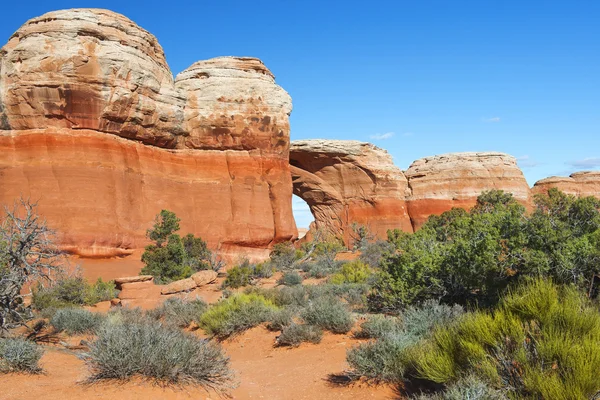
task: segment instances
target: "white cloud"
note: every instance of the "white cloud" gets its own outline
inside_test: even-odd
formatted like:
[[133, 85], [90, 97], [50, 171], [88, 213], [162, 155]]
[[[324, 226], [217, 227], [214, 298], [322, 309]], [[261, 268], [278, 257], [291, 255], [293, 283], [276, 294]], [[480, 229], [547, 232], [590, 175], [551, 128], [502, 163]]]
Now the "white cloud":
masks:
[[516, 157], [518, 164], [521, 168], [532, 168], [538, 166], [539, 164], [538, 162], [532, 159], [531, 159], [529, 155], [523, 155], [525, 156]]
[[595, 168], [600, 167], [600, 158], [587, 158], [583, 159], [574, 161], [567, 163], [573, 167], [578, 168]]
[[393, 132], [388, 132], [386, 133], [380, 134], [376, 134], [370, 135], [370, 139], [377, 140], [385, 140], [390, 138], [394, 136], [396, 134]]
[[489, 118], [483, 118], [481, 119], [485, 122], [497, 123], [501, 121], [501, 118], [499, 117], [493, 117]]

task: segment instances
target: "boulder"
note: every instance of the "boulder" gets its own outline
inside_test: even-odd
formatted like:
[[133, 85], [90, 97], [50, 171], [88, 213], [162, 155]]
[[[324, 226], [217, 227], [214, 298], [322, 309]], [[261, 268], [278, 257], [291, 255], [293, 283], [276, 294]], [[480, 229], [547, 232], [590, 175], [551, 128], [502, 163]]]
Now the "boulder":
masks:
[[458, 207], [468, 209], [475, 205], [477, 197], [484, 191], [497, 189], [512, 193], [516, 200], [529, 207], [530, 199], [530, 190], [525, 178], [514, 157], [503, 153], [491, 152], [469, 152], [465, 153], [453, 153], [424, 158], [413, 162], [405, 173], [410, 189], [410, 194], [407, 200], [409, 214], [414, 228], [418, 229], [427, 219], [432, 214], [440, 214], [454, 207]]
[[411, 222], [407, 210], [405, 199], [408, 193], [408, 182], [401, 170], [393, 164], [392, 157], [384, 150], [369, 143], [346, 140], [317, 140], [292, 141], [290, 149], [290, 160], [294, 193], [306, 201], [315, 217], [315, 227], [329, 232], [344, 239], [345, 243], [351, 246], [352, 224], [355, 223], [366, 226], [371, 232], [381, 238], [387, 238], [386, 230], [396, 228], [412, 232]]
[[216, 281], [218, 274], [216, 271], [210, 270], [204, 270], [197, 272], [191, 276], [191, 278], [195, 283], [197, 287], [203, 286], [212, 283]]
[[167, 295], [181, 292], [190, 291], [196, 288], [197, 285], [195, 280], [191, 278], [184, 279], [172, 282], [161, 288], [161, 295]]
[[161, 287], [154, 284], [153, 280], [146, 280], [148, 281], [139, 282], [125, 283], [121, 285], [120, 291], [117, 297], [122, 300], [135, 300], [140, 299], [151, 298], [159, 296], [160, 294]]
[[592, 196], [600, 199], [600, 171], [582, 171], [571, 174], [569, 177], [561, 177], [555, 176], [543, 179], [535, 183], [532, 189], [533, 194], [545, 194], [551, 188], [556, 188], [565, 193], [581, 197]]
[[153, 281], [154, 276], [150, 275], [139, 275], [137, 276], [125, 277], [121, 277], [114, 279], [115, 284], [117, 288], [118, 289], [122, 289], [121, 288], [123, 284], [132, 283], [151, 281]]

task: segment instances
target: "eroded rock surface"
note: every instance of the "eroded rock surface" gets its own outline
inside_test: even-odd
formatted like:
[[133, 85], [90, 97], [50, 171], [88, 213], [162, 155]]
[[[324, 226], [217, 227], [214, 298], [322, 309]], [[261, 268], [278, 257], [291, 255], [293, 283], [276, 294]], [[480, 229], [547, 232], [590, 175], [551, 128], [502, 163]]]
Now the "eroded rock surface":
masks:
[[397, 228], [407, 231], [413, 231], [405, 202], [408, 191], [408, 183], [402, 171], [394, 165], [391, 157], [386, 151], [371, 144], [355, 141], [333, 140], [301, 140], [292, 142], [290, 150], [290, 160], [294, 189], [294, 193], [306, 201], [314, 215], [316, 228], [322, 228], [343, 238], [349, 245], [351, 234], [351, 224], [355, 222], [368, 227], [371, 232], [382, 238], [386, 237], [387, 230]]
[[521, 203], [528, 205], [530, 200], [530, 189], [514, 157], [506, 154], [493, 152], [468, 152], [466, 153], [452, 153], [425, 158], [414, 161], [405, 173], [407, 178], [411, 193], [407, 200], [409, 214], [415, 229], [419, 228], [427, 219], [429, 215], [442, 213], [454, 207], [459, 207], [468, 209], [475, 205], [477, 197], [484, 191], [496, 189], [511, 193]]
[[535, 183], [532, 189], [533, 194], [541, 194], [546, 193], [551, 188], [556, 188], [565, 193], [582, 197], [589, 196], [600, 198], [600, 171], [582, 171], [571, 174], [569, 177], [561, 177], [555, 176], [543, 179]]
[[127, 254], [146, 245], [145, 232], [161, 209], [173, 210], [181, 219], [182, 233], [195, 233], [226, 255], [247, 254], [253, 257], [265, 256], [273, 243], [294, 238], [297, 233], [291, 210], [292, 187], [288, 163], [290, 96], [274, 82], [273, 74], [256, 58], [224, 57], [196, 63], [174, 79], [156, 38], [122, 15], [105, 10], [76, 9], [52, 12], [29, 21], [14, 34], [0, 52], [0, 203], [8, 204], [21, 195], [39, 200], [39, 211], [59, 234], [64, 249], [76, 254], [101, 257]]

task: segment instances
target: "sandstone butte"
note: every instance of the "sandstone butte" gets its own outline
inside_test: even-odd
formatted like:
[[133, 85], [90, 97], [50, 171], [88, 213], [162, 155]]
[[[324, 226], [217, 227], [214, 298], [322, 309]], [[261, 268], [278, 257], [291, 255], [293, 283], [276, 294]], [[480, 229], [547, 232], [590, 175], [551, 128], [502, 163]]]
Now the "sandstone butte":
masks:
[[[62, 249], [84, 257], [108, 257], [126, 255], [147, 245], [145, 233], [161, 208], [173, 211], [181, 218], [181, 233], [193, 233], [205, 239], [210, 247], [230, 259], [242, 254], [256, 259], [265, 257], [274, 243], [295, 239], [298, 235], [291, 207], [292, 192], [307, 201], [315, 218], [315, 226], [339, 235], [349, 244], [352, 223], [364, 224], [382, 239], [388, 229], [398, 228], [410, 232], [420, 227], [430, 214], [438, 214], [454, 207], [470, 208], [483, 190], [500, 189], [513, 193], [519, 202], [529, 205], [531, 192], [513, 156], [499, 153], [454, 153], [416, 160], [405, 173], [394, 165], [389, 153], [371, 144], [353, 141], [311, 140], [293, 142], [290, 149], [290, 129], [291, 97], [276, 83], [273, 75], [259, 59], [248, 57], [221, 57], [197, 62], [173, 78], [161, 47], [154, 36], [120, 14], [101, 9], [74, 9], [52, 12], [26, 22], [0, 50], [0, 204], [10, 204], [21, 195], [38, 202], [38, 210], [57, 233]], [[533, 194], [555, 187], [572, 194], [600, 196], [600, 172], [583, 172], [564, 178], [553, 177], [536, 183]]]
[[556, 188], [568, 194], [584, 197], [587, 196], [593, 196], [600, 199], [600, 171], [582, 171], [571, 174], [569, 177], [561, 177], [555, 176], [543, 179], [535, 183], [532, 189], [532, 194], [544, 194], [551, 188]]
[[423, 158], [413, 162], [405, 173], [407, 178], [411, 193], [407, 200], [408, 211], [414, 228], [418, 229], [427, 219], [429, 215], [441, 213], [455, 207], [470, 209], [475, 204], [477, 197], [485, 190], [497, 189], [512, 193], [517, 200], [528, 207], [530, 200], [530, 189], [522, 172], [519, 168], [515, 158], [507, 154], [492, 152], [469, 152], [465, 153], [453, 153]]
[[173, 79], [162, 49], [155, 37], [122, 15], [100, 9], [74, 9], [48, 13], [25, 23], [0, 51], [0, 203], [10, 204], [21, 195], [38, 201], [39, 212], [58, 233], [63, 248], [72, 253], [90, 257], [107, 257], [127, 254], [146, 245], [145, 233], [157, 213], [164, 208], [174, 211], [181, 219], [182, 232], [199, 234], [213, 248], [225, 254], [239, 252], [264, 256], [267, 248], [274, 243], [296, 238], [297, 232], [291, 209], [292, 187], [288, 161], [291, 99], [259, 59], [244, 57], [223, 57], [197, 62]]
[[294, 193], [305, 200], [311, 209], [315, 218], [315, 228], [342, 235], [346, 244], [350, 244], [352, 223], [364, 225], [373, 233], [385, 239], [387, 230], [397, 228], [407, 231], [413, 231], [407, 209], [405, 199], [409, 193], [407, 179], [399, 168], [394, 165], [391, 157], [386, 151], [371, 144], [355, 141], [329, 140], [303, 140], [292, 142], [290, 148], [290, 162], [294, 189]]

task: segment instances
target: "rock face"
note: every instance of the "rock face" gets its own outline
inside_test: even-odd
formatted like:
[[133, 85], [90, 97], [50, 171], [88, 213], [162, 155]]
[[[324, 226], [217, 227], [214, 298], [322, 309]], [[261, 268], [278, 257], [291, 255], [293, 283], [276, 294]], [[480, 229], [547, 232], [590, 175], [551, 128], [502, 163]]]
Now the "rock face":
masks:
[[293, 181], [294, 193], [306, 201], [314, 215], [316, 228], [322, 228], [343, 238], [348, 245], [350, 241], [351, 226], [353, 222], [367, 226], [371, 232], [385, 239], [387, 230], [397, 228], [407, 231], [413, 231], [405, 202], [408, 191], [408, 183], [402, 171], [394, 165], [391, 157], [386, 151], [371, 144], [355, 141], [331, 140], [302, 140], [292, 142], [290, 149], [290, 162]]
[[429, 215], [442, 213], [454, 207], [469, 208], [476, 204], [476, 200], [482, 191], [497, 189], [512, 193], [517, 200], [525, 205], [529, 205], [530, 197], [530, 189], [514, 157], [503, 153], [487, 152], [471, 152], [467, 153], [454, 153], [424, 158], [414, 162], [405, 173], [407, 178], [411, 193], [407, 200], [409, 212], [413, 226], [416, 230], [426, 221]]
[[181, 219], [182, 233], [198, 234], [214, 249], [233, 254], [264, 255], [273, 243], [294, 238], [297, 233], [291, 210], [292, 187], [288, 162], [290, 97], [275, 81], [269, 70], [256, 58], [224, 57], [196, 63], [173, 79], [162, 50], [155, 37], [122, 15], [98, 9], [76, 9], [49, 13], [29, 21], [14, 34], [0, 52], [0, 203], [8, 204], [21, 195], [38, 200], [40, 213], [59, 234], [63, 248], [75, 254], [100, 257], [127, 254], [146, 245], [145, 232], [161, 209], [173, 210]]
[[571, 174], [569, 177], [561, 177], [555, 176], [543, 179], [535, 183], [532, 189], [532, 194], [541, 194], [546, 193], [551, 188], [556, 188], [565, 193], [582, 197], [589, 196], [600, 198], [600, 171], [582, 171]]

